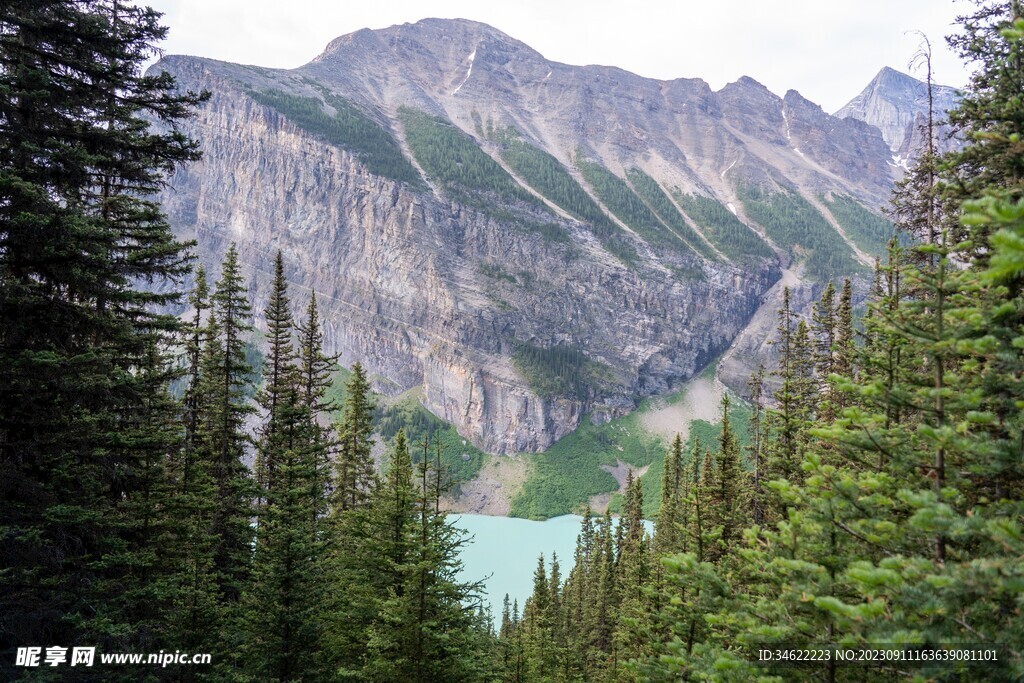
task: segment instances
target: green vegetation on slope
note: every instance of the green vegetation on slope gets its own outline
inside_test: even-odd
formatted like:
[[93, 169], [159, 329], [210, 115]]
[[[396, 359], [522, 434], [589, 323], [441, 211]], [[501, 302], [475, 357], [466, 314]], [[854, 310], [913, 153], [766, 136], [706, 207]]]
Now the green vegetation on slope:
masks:
[[689, 217], [701, 227], [705, 236], [724, 254], [731, 260], [741, 263], [757, 259], [774, 259], [774, 253], [761, 237], [745, 225], [730, 211], [720, 203], [713, 199], [698, 195], [683, 194], [677, 189], [673, 189], [673, 196]]
[[411, 392], [378, 412], [376, 422], [377, 433], [390, 445], [400, 429], [404, 429], [410, 446], [410, 453], [414, 463], [421, 461], [423, 452], [421, 444], [426, 437], [431, 445], [431, 457], [434, 449], [440, 443], [442, 450], [442, 461], [454, 485], [473, 478], [479, 471], [487, 456], [459, 434], [451, 424], [435, 416], [421, 404], [418, 396]]
[[893, 224], [886, 218], [869, 210], [851, 197], [833, 193], [831, 200], [827, 197], [821, 197], [829, 210], [851, 240], [862, 250], [873, 255], [882, 255], [885, 251], [887, 243], [894, 233]]
[[[551, 446], [547, 451], [530, 457], [535, 466], [522, 489], [512, 502], [510, 516], [543, 519], [580, 511], [591, 496], [618, 491], [618, 485], [613, 476], [601, 468], [602, 464], [614, 467], [618, 459], [635, 467], [650, 466], [641, 479], [645, 501], [644, 510], [646, 518], [654, 520], [660, 501], [664, 456], [669, 444], [647, 431], [643, 424], [643, 414], [652, 408], [649, 400], [627, 415], [597, 426], [586, 416], [578, 428]], [[721, 425], [695, 419], [690, 424], [688, 441], [684, 449], [684, 457], [688, 459], [695, 437], [700, 438], [702, 444], [716, 451]], [[733, 396], [729, 415], [740, 445], [744, 447], [749, 443], [749, 424], [751, 413], [749, 405]], [[667, 398], [669, 404], [685, 399], [685, 389]], [[614, 494], [610, 504], [612, 510], [617, 512], [621, 496]]]
[[496, 136], [501, 145], [500, 151], [502, 159], [528, 184], [551, 201], [579, 219], [590, 223], [596, 235], [603, 237], [622, 232], [618, 225], [611, 221], [557, 159], [546, 152], [523, 141], [514, 129], [506, 129]]
[[738, 195], [750, 217], [764, 228], [767, 233], [779, 246], [803, 253], [807, 274], [813, 277], [826, 278], [857, 272], [864, 268], [855, 259], [851, 250], [839, 234], [809, 202], [791, 190], [769, 193], [756, 186], [741, 183], [737, 188]]
[[[453, 425], [435, 416], [421, 404], [417, 393], [412, 390], [391, 401], [378, 394], [371, 394], [375, 407], [373, 418], [374, 435], [384, 440], [385, 452], [391, 452], [394, 438], [399, 430], [404, 428], [414, 461], [418, 462], [423, 451], [416, 446], [428, 435], [432, 444], [440, 443], [442, 447], [442, 461], [455, 486], [476, 476], [487, 456], [457, 433]], [[345, 368], [337, 368], [324, 399], [340, 410], [346, 400], [346, 386], [351, 376], [351, 371]], [[340, 420], [340, 411], [335, 417]]]
[[281, 91], [272, 89], [259, 92], [248, 90], [248, 95], [260, 104], [275, 109], [299, 127], [331, 144], [348, 150], [355, 154], [371, 173], [406, 183], [417, 189], [426, 189], [425, 184], [416, 169], [405, 156], [390, 133], [344, 99], [331, 95], [326, 96], [329, 104], [337, 111], [332, 117], [324, 110], [322, 102], [316, 98], [291, 95]]
[[636, 167], [627, 170], [627, 178], [639, 196], [657, 216], [694, 250], [709, 259], [716, 260], [720, 258], [687, 223], [657, 181]]
[[506, 204], [524, 204], [547, 211], [543, 203], [519, 185], [500, 165], [478, 146], [473, 139], [448, 121], [408, 107], [399, 109], [399, 117], [404, 126], [406, 139], [416, 159], [431, 178], [439, 182], [455, 197], [468, 205], [487, 208], [489, 195]]
[[599, 164], [581, 159], [577, 160], [577, 166], [586, 182], [592, 187], [596, 195], [609, 210], [644, 239], [653, 244], [688, 253], [693, 252], [681, 239], [670, 231], [626, 182]]
[[493, 136], [500, 146], [501, 157], [521, 178], [535, 190], [570, 214], [591, 226], [591, 230], [607, 249], [628, 264], [636, 262], [637, 253], [621, 228], [609, 218], [556, 158], [546, 152], [523, 141], [515, 129], [507, 128], [496, 132]]
[[[664, 452], [667, 448], [667, 443], [665, 448], [653, 461], [650, 468], [641, 479], [644, 497], [644, 513], [646, 519], [655, 519], [661, 502], [661, 481], [664, 470]], [[699, 438], [702, 447], [716, 450], [721, 431], [721, 424], [698, 419], [690, 422], [687, 441], [684, 447], [684, 461], [688, 464], [695, 438]], [[739, 445], [744, 449], [749, 445], [750, 439], [749, 429], [752, 412], [750, 405], [731, 394], [730, 419]], [[744, 459], [743, 464], [745, 469], [751, 469], [751, 464]], [[617, 494], [611, 503], [615, 505], [622, 497]], [[685, 394], [681, 392], [674, 400], [681, 400]]]
[[604, 465], [615, 466], [618, 459], [638, 467], [650, 464], [656, 459], [663, 457], [663, 444], [641, 427], [636, 412], [599, 426], [594, 425], [587, 416], [575, 431], [559, 440], [546, 451], [531, 457], [534, 467], [522, 490], [512, 501], [510, 516], [541, 519], [579, 511], [592, 495], [616, 491], [619, 487], [613, 476], [599, 466]]
[[512, 355], [513, 364], [534, 391], [545, 397], [561, 396], [582, 399], [588, 395], [590, 388], [602, 385], [610, 380], [610, 370], [601, 363], [591, 360], [581, 351], [573, 347], [562, 345], [542, 347], [520, 342]]

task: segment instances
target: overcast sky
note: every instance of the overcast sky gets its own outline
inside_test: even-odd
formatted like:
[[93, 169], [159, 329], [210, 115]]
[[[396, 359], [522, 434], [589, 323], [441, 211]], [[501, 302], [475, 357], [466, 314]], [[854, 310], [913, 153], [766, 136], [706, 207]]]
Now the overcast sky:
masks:
[[862, 89], [883, 65], [909, 73], [908, 64], [921, 40], [909, 31], [922, 31], [932, 40], [935, 77], [938, 83], [962, 87], [967, 72], [946, 46], [944, 37], [954, 29], [955, 17], [971, 8], [962, 0], [383, 0], [356, 2], [339, 0], [150, 0], [145, 3], [165, 13], [164, 22], [171, 30], [162, 48], [169, 54], [183, 53], [261, 66], [291, 68], [312, 60], [332, 38], [366, 27], [379, 28], [429, 17], [466, 18], [488, 23], [535, 48], [549, 59], [575, 65], [610, 64], [653, 78], [701, 77], [716, 89], [747, 74], [781, 95], [791, 87], [832, 113]]

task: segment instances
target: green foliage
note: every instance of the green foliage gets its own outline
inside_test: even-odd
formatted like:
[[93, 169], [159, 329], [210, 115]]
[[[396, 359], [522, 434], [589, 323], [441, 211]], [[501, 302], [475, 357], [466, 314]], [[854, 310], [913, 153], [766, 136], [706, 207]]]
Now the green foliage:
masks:
[[496, 280], [504, 281], [513, 284], [518, 284], [517, 278], [503, 269], [500, 265], [488, 262], [481, 262], [478, 267], [479, 272], [487, 277]]
[[792, 190], [785, 189], [771, 193], [752, 185], [741, 183], [737, 188], [737, 193], [749, 216], [764, 228], [768, 236], [781, 247], [796, 251], [797, 260], [802, 260], [810, 277], [825, 279], [844, 274], [850, 274], [862, 271], [864, 267], [857, 263], [849, 247], [838, 233], [812, 205]]
[[577, 167], [596, 195], [609, 210], [644, 239], [653, 245], [669, 248], [677, 252], [692, 253], [684, 241], [670, 231], [624, 180], [618, 177], [598, 163], [577, 158]]
[[[488, 456], [459, 434], [452, 424], [438, 418], [425, 408], [415, 394], [409, 394], [381, 409], [376, 424], [376, 429], [385, 442], [393, 443], [398, 431], [403, 430], [410, 444], [420, 444], [425, 439], [441, 447], [441, 462], [457, 496], [459, 483], [470, 480], [477, 474]], [[418, 461], [419, 455], [414, 449], [413, 457]]]
[[578, 511], [594, 495], [618, 490], [615, 478], [600, 466], [615, 467], [618, 459], [640, 468], [653, 463], [662, 456], [662, 446], [659, 440], [647, 433], [642, 426], [638, 414], [634, 412], [601, 425], [596, 425], [586, 416], [578, 428], [555, 443], [546, 451], [531, 457], [533, 468], [520, 493], [512, 500], [511, 516], [535, 519], [544, 519]]
[[633, 167], [627, 171], [627, 177], [636, 192], [664, 224], [693, 250], [712, 261], [720, 258], [690, 226], [683, 217], [658, 182], [638, 168]]
[[556, 158], [544, 151], [524, 141], [514, 129], [505, 129], [494, 136], [499, 143], [502, 159], [528, 184], [547, 198], [581, 220], [591, 223], [596, 234], [603, 237], [614, 233], [620, 229], [605, 215]]
[[523, 188], [469, 136], [448, 121], [408, 107], [399, 109], [399, 118], [404, 126], [406, 140], [418, 162], [431, 178], [441, 184], [458, 200], [469, 205], [485, 209], [495, 200], [510, 205], [523, 205], [542, 212], [547, 212], [546, 206]]
[[366, 505], [376, 481], [371, 451], [373, 446], [373, 420], [375, 408], [366, 373], [358, 361], [354, 364], [345, 389], [345, 401], [341, 417], [337, 424], [338, 449], [335, 464], [336, 469], [332, 505], [335, 514], [357, 509]]
[[823, 196], [822, 200], [846, 234], [860, 249], [869, 254], [880, 256], [884, 253], [886, 246], [895, 233], [893, 224], [886, 218], [867, 209], [853, 198], [846, 195], [832, 193], [831, 198]]
[[[197, 144], [177, 128], [207, 96], [179, 90], [169, 73], [144, 78], [142, 65], [167, 32], [154, 11], [128, 3], [116, 10], [108, 3], [16, 1], [0, 4], [0, 252], [0, 525], [0, 614], [0, 646], [5, 652], [0, 678], [20, 677], [24, 671], [12, 672], [14, 645], [96, 642], [125, 651], [148, 648], [166, 637], [164, 616], [175, 596], [167, 584], [176, 552], [168, 541], [176, 522], [166, 514], [170, 490], [167, 458], [181, 446], [177, 403], [166, 394], [176, 373], [166, 351], [177, 342], [178, 321], [161, 311], [177, 305], [188, 264], [187, 245], [176, 240], [154, 197], [176, 166], [200, 158]], [[125, 680], [127, 672], [111, 672], [110, 680]], [[156, 118], [167, 124], [154, 129], [148, 123]]]
[[[260, 487], [255, 517], [256, 530], [251, 579], [242, 594], [237, 621], [244, 636], [241, 660], [242, 668], [258, 679], [290, 680], [307, 679], [322, 675], [320, 654], [323, 647], [319, 617], [327, 584], [324, 560], [327, 504], [325, 471], [329, 447], [328, 431], [318, 423], [318, 414], [325, 406], [320, 402], [327, 374], [316, 370], [311, 361], [323, 368], [328, 364], [322, 354], [314, 299], [310, 299], [306, 329], [297, 328], [291, 316], [281, 253], [277, 253], [274, 286], [264, 315], [268, 325], [268, 352], [265, 364], [266, 383], [257, 397], [266, 417], [257, 442], [256, 477]], [[302, 334], [298, 349], [294, 348], [295, 332]]]
[[[425, 437], [442, 447], [442, 463], [457, 494], [460, 483], [472, 479], [483, 465], [488, 456], [459, 434], [453, 425], [437, 417], [423, 406], [417, 392], [412, 390], [392, 400], [373, 394], [372, 399], [377, 406], [373, 417], [374, 431], [388, 447], [393, 446], [395, 437], [403, 429], [410, 444], [420, 444]], [[325, 397], [325, 401], [335, 406], [343, 406], [347, 397], [346, 386], [351, 376], [351, 371], [344, 368], [336, 368], [332, 381]]]
[[[661, 502], [661, 482], [664, 471], [664, 459], [659, 455], [652, 460], [650, 468], [640, 480], [643, 487], [644, 515], [646, 519], [655, 519]], [[717, 443], [720, 438], [722, 427], [720, 422], [713, 423], [700, 419], [689, 422], [687, 441], [683, 445], [683, 462], [687, 463], [695, 443], [708, 444]], [[730, 416], [732, 431], [740, 448], [746, 448], [751, 442], [750, 424], [752, 410], [749, 404], [732, 395], [730, 407]], [[751, 463], [743, 461], [742, 466], [749, 468]], [[639, 410], [643, 411], [643, 405]]]
[[745, 225], [727, 208], [713, 199], [699, 195], [682, 194], [678, 189], [673, 189], [673, 196], [688, 216], [702, 229], [705, 236], [724, 254], [733, 261], [744, 262], [759, 259], [775, 259], [774, 253], [759, 235]]
[[391, 134], [349, 102], [322, 89], [324, 100], [336, 111], [332, 116], [324, 110], [324, 102], [317, 98], [292, 95], [279, 90], [269, 89], [262, 91], [248, 90], [248, 95], [258, 103], [275, 109], [299, 127], [333, 145], [350, 151], [355, 154], [371, 173], [398, 181], [407, 183], [416, 190], [425, 190], [426, 186], [416, 169], [405, 156]]
[[508, 128], [497, 132], [492, 136], [498, 141], [502, 158], [523, 180], [545, 197], [581, 221], [587, 223], [593, 232], [607, 249], [628, 264], [635, 262], [636, 254], [621, 228], [607, 216], [557, 159], [546, 152], [522, 140], [516, 130]]
[[577, 348], [563, 345], [544, 347], [519, 342], [511, 357], [516, 368], [534, 391], [545, 397], [569, 397], [584, 399], [594, 390], [610, 381], [610, 370], [602, 364], [589, 358]]
[[391, 531], [400, 529], [405, 548], [399, 557], [386, 558], [384, 577], [394, 577], [378, 591], [380, 602], [378, 612], [369, 632], [367, 678], [374, 681], [451, 681], [455, 683], [485, 680], [491, 675], [490, 666], [493, 644], [490, 621], [481, 609], [481, 583], [461, 582], [456, 578], [462, 565], [458, 555], [468, 541], [464, 533], [449, 522], [439, 507], [443, 476], [439, 456], [431, 463], [426, 443], [416, 470], [415, 498], [401, 527], [393, 523], [397, 516], [389, 515], [384, 525], [372, 525], [368, 538], [373, 539], [368, 552], [378, 556], [377, 539]]

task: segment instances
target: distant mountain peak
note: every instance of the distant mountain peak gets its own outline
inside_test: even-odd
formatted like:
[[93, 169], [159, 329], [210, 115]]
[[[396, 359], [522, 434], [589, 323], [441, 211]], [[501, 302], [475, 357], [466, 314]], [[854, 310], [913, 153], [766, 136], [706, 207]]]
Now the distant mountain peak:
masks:
[[[885, 65], [859, 94], [834, 114], [840, 118], [854, 118], [873, 125], [879, 129], [890, 148], [903, 162], [916, 155], [915, 147], [920, 136], [918, 129], [927, 117], [928, 103], [928, 89], [926, 83], [910, 75]], [[959, 98], [958, 91], [954, 88], [942, 85], [933, 85], [933, 107], [936, 118], [941, 120], [949, 109], [954, 107]]]

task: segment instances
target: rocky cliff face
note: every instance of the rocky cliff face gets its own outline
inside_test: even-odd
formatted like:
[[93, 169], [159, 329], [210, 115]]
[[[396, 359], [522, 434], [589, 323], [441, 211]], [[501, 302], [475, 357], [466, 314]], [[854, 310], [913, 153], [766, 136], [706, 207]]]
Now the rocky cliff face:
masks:
[[[878, 128], [893, 153], [895, 163], [904, 167], [915, 158], [926, 143], [926, 135], [922, 135], [922, 127], [927, 123], [928, 103], [928, 90], [926, 84], [910, 76], [885, 66], [866, 88], [835, 114], [836, 118], [860, 120]], [[957, 89], [936, 84], [932, 90], [932, 107], [936, 122], [944, 121], [947, 112], [954, 107], [959, 99]], [[940, 152], [956, 146], [956, 141], [950, 137], [950, 128], [939, 124], [936, 128], [936, 139]]]
[[[197, 241], [199, 257], [212, 269], [234, 241], [250, 274], [257, 311], [266, 303], [275, 251], [283, 251], [297, 309], [312, 288], [324, 306], [327, 343], [345, 365], [358, 360], [370, 368], [378, 388], [392, 394], [422, 384], [425, 405], [486, 451], [539, 451], [577, 426], [584, 413], [614, 415], [630, 410], [638, 397], [663, 392], [727, 348], [756, 312], [786, 263], [799, 272], [802, 248], [783, 244], [750, 218], [740, 190], [747, 185], [793, 193], [820, 208], [824, 193], [841, 193], [871, 207], [883, 203], [893, 179], [889, 148], [878, 129], [855, 120], [831, 117], [793, 91], [780, 98], [748, 78], [715, 93], [701, 80], [655, 81], [609, 67], [578, 67], [555, 63], [489, 26], [460, 20], [429, 20], [377, 31], [364, 30], [334, 40], [317, 60], [295, 70], [272, 70], [173, 55], [154, 67], [172, 72], [184, 88], [211, 90], [213, 96], [184, 131], [201, 142], [205, 158], [175, 175], [162, 200], [178, 233]], [[412, 140], [407, 111], [430, 114], [506, 170], [486, 172], [510, 180], [519, 197], [473, 184], [475, 176], [452, 182], [436, 163], [468, 168], [472, 159], [436, 141]], [[517, 352], [525, 348], [582, 350], [589, 381], [576, 391], [560, 392], [537, 387]], [[513, 167], [495, 131], [512, 131], [534, 153], [543, 152], [597, 209], [589, 214], [544, 185], [541, 174]], [[719, 207], [761, 250], [734, 250], [737, 233], [722, 232], [723, 218], [703, 219], [681, 204], [688, 195]], [[374, 165], [371, 158], [383, 146], [393, 145], [425, 183]], [[363, 132], [349, 145], [335, 124], [350, 107]], [[606, 181], [581, 173], [583, 159], [604, 170]], [[644, 194], [637, 177], [649, 177], [660, 192]]]

